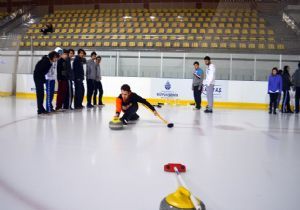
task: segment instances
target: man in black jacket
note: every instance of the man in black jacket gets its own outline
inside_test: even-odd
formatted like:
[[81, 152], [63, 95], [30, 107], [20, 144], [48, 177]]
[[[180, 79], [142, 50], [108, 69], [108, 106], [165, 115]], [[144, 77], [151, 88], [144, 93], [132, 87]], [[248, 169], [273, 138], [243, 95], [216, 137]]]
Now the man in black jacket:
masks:
[[46, 81], [45, 76], [48, 72], [51, 67], [52, 67], [52, 63], [56, 61], [59, 55], [54, 51], [51, 52], [47, 55], [49, 56], [43, 56], [41, 60], [36, 64], [33, 76], [35, 84], [36, 89], [37, 103], [38, 108], [37, 113], [40, 114], [44, 114], [48, 113], [45, 109], [43, 105], [44, 97], [44, 84]]
[[138, 103], [141, 103], [149, 108], [155, 114], [153, 115], [157, 115], [157, 113], [154, 107], [145, 99], [135, 93], [131, 92], [131, 89], [129, 85], [125, 84], [121, 86], [121, 94], [117, 97], [116, 102], [116, 112], [115, 117], [118, 118], [122, 110], [124, 113], [122, 117], [120, 119], [124, 125], [127, 125], [127, 122], [131, 120], [132, 121], [138, 120], [140, 116], [136, 113], [138, 109]]
[[68, 95], [68, 79], [70, 71], [71, 70], [70, 67], [68, 59], [69, 50], [64, 49], [60, 59], [58, 60], [57, 65], [57, 73], [58, 87], [57, 96], [56, 107], [56, 111], [60, 111], [62, 109], [62, 105], [64, 105], [64, 108], [68, 108], [68, 105], [65, 105], [66, 99]]
[[281, 112], [284, 113], [293, 113], [290, 106], [290, 96], [289, 92], [291, 87], [292, 87], [291, 77], [289, 73], [289, 66], [284, 66], [284, 68], [282, 76], [282, 90], [284, 94], [283, 96]]
[[65, 99], [63, 107], [64, 109], [68, 109], [73, 110], [72, 106], [73, 100], [73, 95], [74, 97], [73, 90], [73, 84], [74, 78], [73, 65], [74, 57], [75, 53], [73, 49], [68, 49], [69, 53], [68, 57], [66, 61], [67, 61], [67, 65], [70, 71], [69, 70], [68, 77], [68, 90], [67, 97]]
[[83, 59], [84, 59], [85, 52], [82, 48], [78, 50], [78, 54], [75, 58], [73, 63], [73, 67], [75, 86], [75, 97], [74, 99], [75, 109], [80, 109], [84, 108], [82, 104], [84, 96], [85, 89], [84, 88], [83, 82], [84, 78]]
[[295, 92], [295, 114], [298, 114], [299, 112], [299, 107], [300, 91], [300, 61], [298, 64], [298, 69], [296, 69], [296, 70], [292, 76], [292, 81], [294, 88], [293, 88]]

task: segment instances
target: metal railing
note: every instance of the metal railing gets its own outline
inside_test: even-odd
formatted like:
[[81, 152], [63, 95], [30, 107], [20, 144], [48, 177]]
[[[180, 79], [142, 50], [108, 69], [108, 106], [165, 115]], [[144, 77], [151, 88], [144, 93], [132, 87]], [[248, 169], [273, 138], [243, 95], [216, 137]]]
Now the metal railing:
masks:
[[[201, 68], [205, 69], [203, 59], [206, 55], [210, 56], [217, 69], [216, 74], [216, 79], [223, 80], [261, 81], [265, 81], [273, 67], [283, 68], [284, 65], [289, 65], [292, 71], [296, 69], [297, 65], [300, 60], [300, 55], [268, 54], [233, 53], [229, 51], [225, 53], [216, 53], [216, 51], [210, 51], [201, 49], [196, 52], [188, 51], [177, 51], [173, 48], [168, 51], [162, 49], [159, 51], [123, 50], [103, 50], [103, 48], [85, 48], [87, 55], [86, 59], [89, 59], [91, 51], [96, 51], [102, 58], [101, 68], [104, 76], [135, 77], [171, 78], [186, 79], [192, 78], [193, 62], [199, 60]], [[50, 50], [54, 50], [55, 46], [47, 50], [32, 46], [28, 49], [23, 49], [19, 52], [19, 45], [20, 39], [16, 36], [4, 37], [0, 37], [0, 73], [5, 73], [30, 74], [33, 72], [35, 65], [42, 56], [48, 54]], [[9, 42], [15, 42], [17, 46], [9, 47]], [[82, 47], [74, 47], [75, 52]]]

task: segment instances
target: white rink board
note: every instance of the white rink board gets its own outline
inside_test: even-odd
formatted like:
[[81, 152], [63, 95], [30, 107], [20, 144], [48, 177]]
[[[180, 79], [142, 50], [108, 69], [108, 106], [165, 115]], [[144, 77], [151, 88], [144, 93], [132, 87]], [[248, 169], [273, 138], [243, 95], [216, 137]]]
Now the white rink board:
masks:
[[12, 91], [12, 74], [0, 73], [0, 92], [11, 93]]
[[[120, 92], [121, 85], [126, 83], [130, 85], [133, 91], [141, 95], [146, 98], [164, 98], [170, 95], [179, 100], [193, 100], [193, 93], [191, 89], [192, 79], [179, 79], [157, 78], [133, 77], [114, 77], [102, 76], [102, 82], [104, 90], [104, 96], [109, 97], [117, 96]], [[258, 103], [268, 103], [267, 86], [267, 82], [255, 81], [233, 81], [217, 80], [215, 86], [215, 101], [224, 102]], [[17, 93], [35, 93], [35, 88], [32, 74], [17, 74]], [[0, 92], [10, 92], [12, 89], [12, 80], [11, 74], [0, 74]], [[205, 90], [202, 95], [205, 101]]]

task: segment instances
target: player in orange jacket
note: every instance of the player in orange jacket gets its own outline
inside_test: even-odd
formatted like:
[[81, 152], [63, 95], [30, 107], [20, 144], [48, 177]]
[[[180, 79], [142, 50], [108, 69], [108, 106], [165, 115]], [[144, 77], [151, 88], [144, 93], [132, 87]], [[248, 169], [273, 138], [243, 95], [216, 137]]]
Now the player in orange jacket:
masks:
[[126, 84], [123, 84], [121, 88], [121, 94], [117, 97], [116, 102], [116, 113], [115, 117], [119, 117], [122, 110], [124, 112], [123, 116], [120, 119], [125, 126], [129, 120], [135, 121], [134, 120], [139, 120], [139, 115], [136, 113], [138, 109], [138, 103], [142, 103], [143, 104], [153, 111], [153, 112], [156, 116], [157, 113], [154, 107], [145, 99], [133, 92], [131, 92], [130, 86]]

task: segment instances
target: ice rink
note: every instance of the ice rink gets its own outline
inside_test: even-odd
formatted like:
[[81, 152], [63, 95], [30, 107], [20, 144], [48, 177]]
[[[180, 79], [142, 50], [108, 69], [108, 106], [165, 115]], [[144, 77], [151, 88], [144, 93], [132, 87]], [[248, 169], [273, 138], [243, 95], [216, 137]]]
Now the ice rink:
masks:
[[202, 111], [195, 111], [189, 106], [164, 106], [157, 110], [167, 119], [174, 123], [174, 128], [168, 128], [151, 113], [141, 106], [138, 112], [140, 120], [120, 131], [109, 130], [108, 123], [114, 114], [114, 104], [108, 104], [102, 108], [53, 114], [41, 117], [36, 115], [36, 102], [32, 100], [15, 99], [11, 97], [1, 97], [0, 105], [0, 210], [158, 210], [160, 202], [164, 197], [176, 190], [177, 184], [175, 175], [163, 171], [163, 165], [170, 162], [179, 162], [186, 165], [188, 171], [182, 175], [188, 186], [206, 205], [208, 210], [300, 210], [300, 130], [299, 115], [285, 114], [269, 115], [267, 111], [255, 110], [243, 110], [215, 109], [213, 114], [206, 114]]

